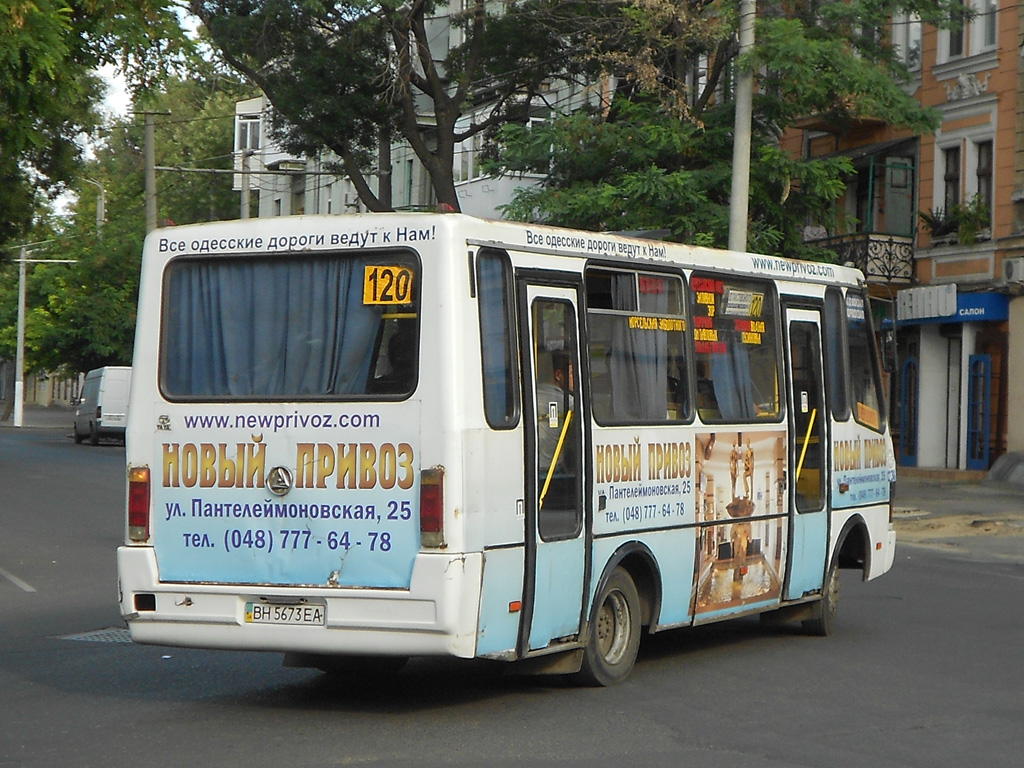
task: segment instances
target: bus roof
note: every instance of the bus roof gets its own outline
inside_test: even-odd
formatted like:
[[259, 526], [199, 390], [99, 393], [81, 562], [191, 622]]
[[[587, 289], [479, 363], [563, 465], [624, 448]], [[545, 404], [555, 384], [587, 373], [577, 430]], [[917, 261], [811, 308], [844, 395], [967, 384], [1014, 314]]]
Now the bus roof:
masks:
[[167, 256], [254, 255], [325, 250], [414, 247], [456, 236], [472, 246], [491, 247], [520, 252], [629, 264], [672, 265], [689, 269], [713, 269], [799, 282], [861, 284], [865, 281], [860, 270], [844, 266], [674, 243], [605, 232], [590, 232], [549, 226], [473, 218], [462, 214], [410, 213], [367, 213], [338, 215], [310, 215], [203, 223], [156, 230], [147, 237], [147, 251]]

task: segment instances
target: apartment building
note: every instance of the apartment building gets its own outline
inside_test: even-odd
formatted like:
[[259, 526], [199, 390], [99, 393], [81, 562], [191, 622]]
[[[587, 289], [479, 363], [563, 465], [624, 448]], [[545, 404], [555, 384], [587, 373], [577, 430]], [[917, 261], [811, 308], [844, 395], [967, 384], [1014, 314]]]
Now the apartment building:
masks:
[[903, 465], [987, 470], [1000, 454], [1024, 449], [1024, 299], [1024, 193], [1024, 59], [1021, 55], [1022, 7], [1007, 0], [970, 0], [972, 15], [960, 29], [939, 30], [909, 15], [892, 19], [891, 38], [914, 75], [906, 87], [915, 98], [938, 111], [942, 120], [936, 134], [916, 136], [871, 119], [840, 127], [812, 117], [786, 138], [788, 150], [810, 156], [846, 154], [856, 169], [841, 201], [837, 231], [810, 230], [809, 236], [864, 269], [879, 308], [877, 316], [889, 369], [890, 412]]

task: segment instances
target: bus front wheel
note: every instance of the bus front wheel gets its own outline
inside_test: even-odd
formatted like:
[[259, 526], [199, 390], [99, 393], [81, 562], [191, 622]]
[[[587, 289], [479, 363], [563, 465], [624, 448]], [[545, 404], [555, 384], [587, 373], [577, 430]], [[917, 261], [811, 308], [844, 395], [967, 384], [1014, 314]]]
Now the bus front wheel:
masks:
[[629, 675], [637, 656], [640, 641], [641, 623], [640, 601], [636, 587], [629, 573], [624, 568], [615, 568], [597, 598], [589, 635], [584, 651], [582, 666], [577, 679], [584, 684], [606, 686], [621, 682]]
[[803, 621], [802, 626], [805, 632], [809, 634], [824, 637], [830, 634], [837, 610], [840, 595], [839, 574], [838, 564], [834, 561], [829, 570], [822, 592], [822, 599], [815, 604], [813, 616]]

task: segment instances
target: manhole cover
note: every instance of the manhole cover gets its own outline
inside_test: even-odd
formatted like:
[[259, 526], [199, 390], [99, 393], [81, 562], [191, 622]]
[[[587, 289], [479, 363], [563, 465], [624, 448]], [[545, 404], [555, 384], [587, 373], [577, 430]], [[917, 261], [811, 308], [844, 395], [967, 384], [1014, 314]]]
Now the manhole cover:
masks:
[[115, 643], [130, 643], [131, 639], [129, 630], [120, 628], [107, 628], [84, 633], [62, 636], [61, 639], [70, 640], [94, 642]]

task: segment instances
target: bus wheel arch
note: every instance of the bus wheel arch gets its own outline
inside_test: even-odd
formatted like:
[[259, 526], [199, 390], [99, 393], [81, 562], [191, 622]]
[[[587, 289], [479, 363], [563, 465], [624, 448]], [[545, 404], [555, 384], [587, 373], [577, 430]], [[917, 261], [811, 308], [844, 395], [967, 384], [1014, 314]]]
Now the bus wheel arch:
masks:
[[812, 604], [812, 614], [801, 622], [805, 632], [812, 635], [823, 637], [831, 634], [840, 596], [840, 569], [861, 569], [863, 578], [867, 579], [870, 563], [870, 549], [868, 545], [867, 527], [862, 517], [855, 515], [846, 522], [837, 540], [836, 551], [825, 573], [820, 600]]
[[600, 578], [588, 619], [582, 666], [576, 677], [578, 682], [588, 685], [608, 686], [622, 681], [628, 677], [636, 659], [643, 627], [651, 625], [660, 607], [660, 580], [650, 551], [643, 545], [637, 543], [620, 548], [607, 563]]
[[838, 568], [858, 570], [862, 571], [862, 578], [866, 580], [870, 571], [871, 548], [867, 525], [863, 518], [859, 515], [853, 515], [845, 524], [837, 540], [835, 559]]
[[641, 604], [642, 626], [656, 628], [661, 606], [662, 590], [662, 581], [656, 558], [648, 547], [639, 541], [621, 545], [608, 560], [602, 573], [599, 586], [604, 584], [616, 567], [621, 567], [627, 571], [635, 584]]

